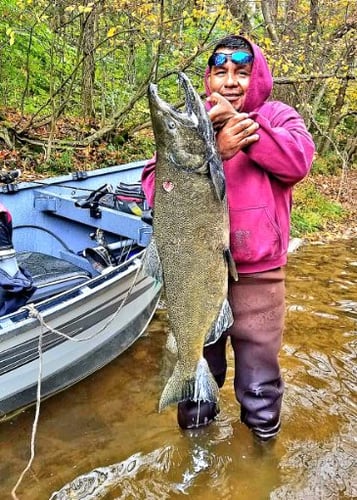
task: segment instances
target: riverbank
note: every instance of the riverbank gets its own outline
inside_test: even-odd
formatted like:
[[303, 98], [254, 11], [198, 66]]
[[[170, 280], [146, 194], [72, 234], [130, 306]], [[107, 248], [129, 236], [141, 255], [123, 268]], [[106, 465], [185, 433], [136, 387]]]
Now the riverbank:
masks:
[[315, 189], [329, 200], [340, 204], [345, 214], [337, 221], [331, 221], [327, 220], [323, 222], [323, 229], [312, 233], [308, 233], [303, 236], [304, 239], [313, 242], [319, 242], [323, 243], [333, 241], [337, 239], [346, 239], [357, 238], [357, 169], [347, 171], [345, 175], [328, 175], [314, 174], [309, 177], [309, 182], [313, 183]]
[[[292, 235], [306, 241], [326, 243], [338, 239], [349, 239], [357, 237], [357, 169], [350, 169], [343, 174], [331, 175], [313, 173], [305, 180], [297, 185], [295, 189], [294, 204], [295, 210], [298, 205], [301, 216], [306, 218], [305, 212], [313, 213], [315, 220], [313, 225], [309, 221], [297, 230], [293, 220]], [[21, 181], [31, 181], [43, 179], [47, 177], [84, 169], [85, 170], [142, 159], [143, 156], [138, 157], [139, 153], [134, 147], [134, 151], [123, 149], [121, 158], [111, 157], [106, 150], [100, 156], [96, 148], [92, 148], [85, 163], [78, 160], [65, 165], [60, 162], [52, 162], [52, 169], [48, 164], [45, 169], [38, 158], [36, 161], [28, 161], [13, 151], [3, 150], [4, 164], [4, 170], [21, 168]], [[318, 202], [314, 203], [315, 194], [321, 195], [328, 201], [342, 208], [342, 213], [336, 217], [334, 213], [327, 212], [325, 216]], [[299, 200], [299, 189], [305, 184], [313, 186], [313, 192]]]

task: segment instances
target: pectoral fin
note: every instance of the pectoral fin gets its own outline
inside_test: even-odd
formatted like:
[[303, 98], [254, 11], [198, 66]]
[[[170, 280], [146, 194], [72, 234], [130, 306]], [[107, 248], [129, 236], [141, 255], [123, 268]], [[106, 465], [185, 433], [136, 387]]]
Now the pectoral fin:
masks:
[[233, 323], [233, 314], [231, 308], [227, 299], [225, 299], [223, 303], [220, 311], [218, 316], [211, 329], [207, 334], [205, 340], [205, 346], [215, 343], [221, 336]]
[[217, 196], [220, 201], [223, 201], [226, 193], [225, 179], [222, 166], [221, 161], [218, 162], [218, 159], [214, 158], [209, 161], [209, 170], [210, 174]]
[[145, 254], [143, 258], [143, 270], [147, 275], [152, 277], [162, 283], [163, 281], [163, 272], [161, 262], [155, 241], [153, 237], [146, 249]]
[[234, 280], [237, 281], [239, 280], [236, 266], [230, 250], [231, 249], [227, 248], [224, 251], [224, 256], [228, 266], [229, 273]]

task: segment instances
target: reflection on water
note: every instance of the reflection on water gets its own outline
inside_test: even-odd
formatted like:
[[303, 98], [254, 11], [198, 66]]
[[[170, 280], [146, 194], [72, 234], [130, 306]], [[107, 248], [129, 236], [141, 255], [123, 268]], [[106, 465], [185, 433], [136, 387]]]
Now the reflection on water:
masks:
[[[356, 380], [357, 286], [357, 240], [318, 246], [305, 246], [290, 257], [287, 285], [287, 321], [281, 361], [286, 388], [283, 410], [283, 428], [276, 442], [263, 445], [254, 441], [248, 429], [239, 422], [239, 409], [233, 394], [233, 357], [229, 353], [229, 368], [227, 381], [221, 393], [221, 413], [217, 421], [205, 429], [183, 432], [176, 425], [176, 410], [172, 407], [158, 415], [157, 404], [168, 371], [162, 361], [167, 331], [165, 310], [159, 310], [146, 335], [121, 357], [85, 381], [42, 404], [34, 465], [17, 492], [20, 500], [65, 499], [168, 499], [186, 496], [197, 499], [332, 499], [357, 497], [355, 456], [356, 420], [355, 396]], [[34, 411], [30, 409], [12, 421], [0, 425], [0, 498], [10, 498], [10, 492], [28, 459], [30, 434]]]
[[[147, 496], [161, 498], [165, 498], [165, 484], [153, 480], [156, 475], [160, 478], [167, 471], [172, 460], [172, 449], [168, 446], [162, 449], [159, 449], [145, 455], [138, 453], [124, 461], [107, 467], [98, 468], [86, 474], [79, 477], [51, 496], [51, 499], [64, 500], [70, 498], [74, 498], [89, 499], [94, 497], [97, 499], [104, 498], [109, 491], [116, 490], [120, 497], [133, 498], [138, 498], [144, 491]], [[143, 477], [143, 481], [140, 481], [139, 476], [143, 473], [147, 475], [150, 471], [150, 479]]]

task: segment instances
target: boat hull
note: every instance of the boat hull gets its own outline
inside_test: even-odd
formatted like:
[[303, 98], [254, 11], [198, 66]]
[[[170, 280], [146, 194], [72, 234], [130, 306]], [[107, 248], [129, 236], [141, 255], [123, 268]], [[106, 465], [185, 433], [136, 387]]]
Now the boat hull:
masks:
[[[107, 364], [125, 351], [143, 334], [155, 311], [160, 295], [160, 287], [150, 278], [143, 275], [138, 268], [140, 264], [139, 259], [135, 259], [125, 276], [115, 270], [106, 276], [95, 279], [71, 291], [72, 297], [67, 293], [40, 304], [33, 311], [39, 316], [22, 319], [16, 326], [16, 318], [2, 320], [0, 335], [0, 418], [9, 418], [13, 412], [33, 404], [36, 400], [38, 381], [41, 377], [41, 398], [46, 398], [71, 386]], [[39, 342], [43, 351], [39, 354]]]
[[[28, 304], [18, 310], [0, 318], [0, 421], [10, 418], [20, 410], [36, 403], [39, 389], [41, 399], [47, 398], [73, 385], [104, 366], [124, 352], [143, 334], [155, 311], [160, 297], [161, 285], [143, 273], [141, 264], [146, 246], [150, 239], [151, 227], [138, 217], [103, 206], [95, 212], [77, 207], [76, 201], [81, 193], [88, 195], [92, 189], [104, 183], [135, 182], [140, 176], [142, 165], [135, 163], [87, 173], [77, 181], [75, 176], [64, 176], [60, 178], [45, 180], [40, 186], [35, 183], [20, 184], [6, 191], [10, 196], [3, 196], [3, 203], [13, 215], [13, 244], [17, 252], [25, 252], [26, 262], [31, 262], [31, 256], [36, 257], [37, 271], [43, 269], [41, 279], [44, 284], [41, 294], [35, 294]], [[116, 258], [130, 244], [134, 244], [133, 251], [127, 251], [124, 258], [99, 270], [85, 257], [89, 247], [99, 248], [92, 237], [98, 230], [116, 252]], [[52, 285], [48, 269], [42, 262], [51, 263], [57, 264], [53, 270], [54, 279]], [[68, 275], [78, 268], [80, 277], [75, 276], [70, 283]], [[66, 268], [67, 275], [58, 276], [58, 269]], [[35, 252], [43, 252], [44, 260], [38, 260], [42, 255]]]

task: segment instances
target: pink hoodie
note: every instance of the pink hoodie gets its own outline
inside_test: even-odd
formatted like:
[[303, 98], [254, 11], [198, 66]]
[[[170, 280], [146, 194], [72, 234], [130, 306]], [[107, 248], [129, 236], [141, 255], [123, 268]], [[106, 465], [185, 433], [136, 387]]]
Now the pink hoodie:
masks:
[[[247, 40], [251, 45], [254, 57], [251, 79], [242, 111], [247, 112], [259, 125], [258, 132], [260, 139], [224, 163], [224, 168], [230, 217], [230, 248], [239, 273], [250, 273], [266, 271], [286, 264], [290, 227], [290, 214], [292, 202], [292, 186], [307, 175], [311, 167], [314, 151], [314, 144], [301, 116], [291, 107], [279, 101], [267, 101], [273, 86], [272, 77], [265, 58], [260, 48]], [[142, 177], [143, 188], [151, 207], [154, 199], [154, 179], [155, 157], [145, 165]], [[206, 92], [209, 96], [209, 91], [206, 80]], [[210, 72], [207, 67], [205, 76]]]

